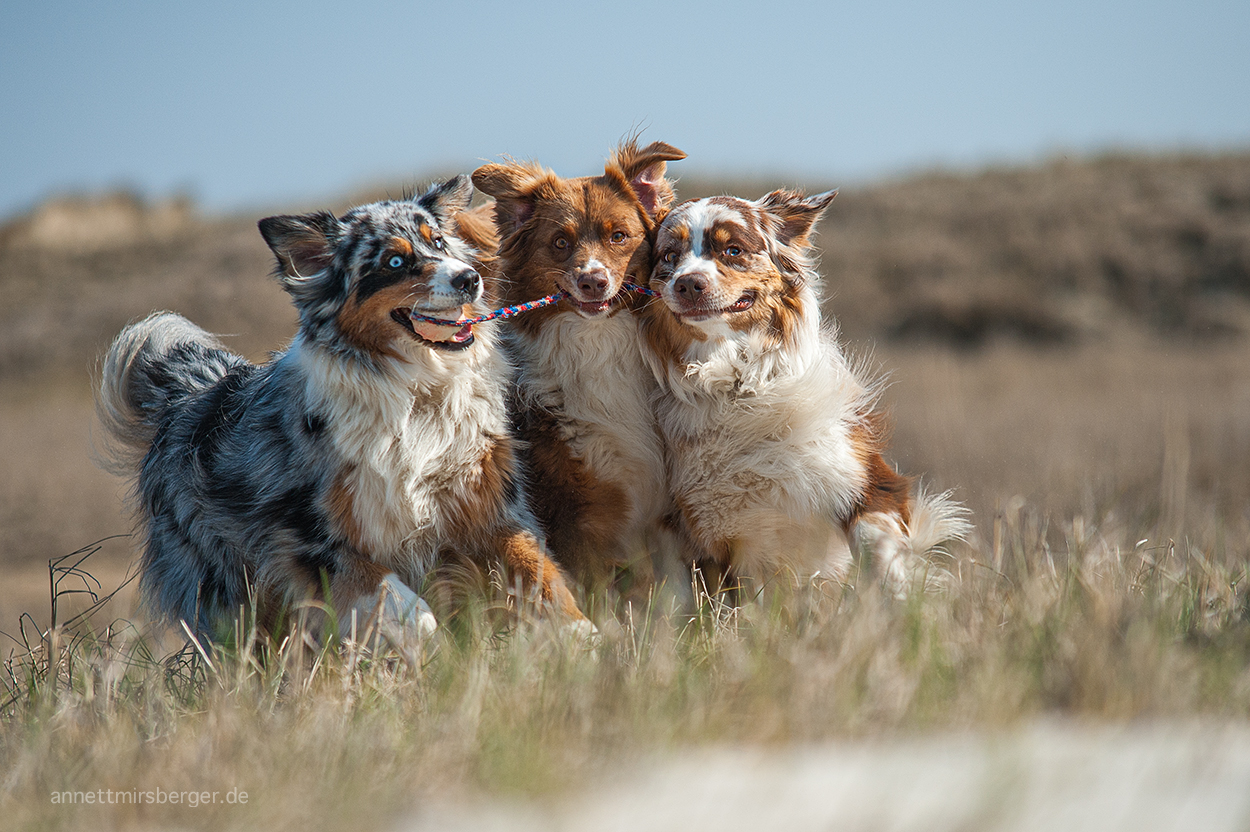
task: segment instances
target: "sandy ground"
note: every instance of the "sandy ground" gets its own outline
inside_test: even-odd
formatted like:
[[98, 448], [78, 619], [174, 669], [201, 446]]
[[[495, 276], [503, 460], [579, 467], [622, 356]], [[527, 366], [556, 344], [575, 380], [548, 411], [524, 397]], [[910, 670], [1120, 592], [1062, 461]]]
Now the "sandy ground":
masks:
[[1007, 733], [985, 735], [961, 734], [887, 742], [850, 742], [773, 750], [715, 748], [639, 765], [578, 794], [512, 803], [497, 800], [433, 806], [398, 827], [406, 832], [473, 830], [574, 830], [674, 832], [705, 829], [732, 832], [736, 830], [879, 830], [929, 832], [985, 830], [1090, 832], [1188, 830], [1215, 832], [1250, 829], [1250, 727], [1238, 724], [1146, 724], [1111, 727], [1041, 721]]

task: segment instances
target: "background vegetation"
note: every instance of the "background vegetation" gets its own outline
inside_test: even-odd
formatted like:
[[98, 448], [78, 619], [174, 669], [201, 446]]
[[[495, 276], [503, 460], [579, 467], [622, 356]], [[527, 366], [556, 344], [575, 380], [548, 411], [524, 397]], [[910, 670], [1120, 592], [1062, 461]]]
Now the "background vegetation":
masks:
[[[1243, 726], [1250, 711], [1250, 230], [1250, 154], [1218, 156], [1108, 157], [964, 174], [936, 173], [841, 191], [819, 233], [828, 308], [850, 350], [865, 354], [893, 380], [885, 397], [896, 423], [893, 459], [937, 489], [953, 488], [972, 510], [978, 534], [946, 564], [957, 578], [949, 592], [897, 602], [880, 596], [871, 580], [811, 588], [785, 609], [725, 609], [710, 598], [695, 622], [650, 622], [643, 613], [605, 629], [599, 646], [569, 644], [539, 627], [496, 639], [472, 621], [445, 639], [420, 668], [373, 660], [353, 648], [313, 657], [289, 647], [263, 666], [235, 648], [211, 656], [135, 623], [129, 586], [104, 609], [51, 644], [37, 635], [50, 620], [48, 560], [128, 529], [122, 487], [90, 462], [90, 378], [96, 358], [124, 323], [160, 307], [179, 310], [258, 361], [289, 338], [295, 323], [251, 216], [201, 217], [187, 203], [147, 204], [126, 195], [54, 201], [0, 229], [0, 452], [9, 475], [0, 486], [0, 628], [11, 634], [0, 700], [0, 814], [40, 828], [258, 827], [360, 828], [433, 804], [564, 794], [652, 756], [728, 743], [776, 748], [817, 741], [999, 731], [1053, 716], [1099, 725], [1184, 719]], [[249, 790], [247, 807], [55, 807], [47, 795], [63, 789], [140, 789]], [[104, 541], [85, 565], [107, 591], [121, 583], [133, 556], [129, 538]], [[682, 197], [725, 191], [754, 197], [781, 183], [697, 181], [679, 182]], [[91, 599], [63, 594], [56, 613], [63, 624]], [[63, 574], [61, 590], [84, 586]]]

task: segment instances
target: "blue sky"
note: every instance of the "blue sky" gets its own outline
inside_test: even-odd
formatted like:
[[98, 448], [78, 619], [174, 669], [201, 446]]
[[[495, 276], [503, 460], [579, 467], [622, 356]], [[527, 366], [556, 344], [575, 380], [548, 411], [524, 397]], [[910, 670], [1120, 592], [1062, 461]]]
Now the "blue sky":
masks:
[[362, 185], [467, 169], [502, 155], [538, 159], [566, 176], [593, 172], [611, 146], [635, 128], [691, 154], [672, 171], [776, 178], [779, 184], [839, 185], [936, 166], [959, 168], [1113, 149], [1250, 148], [1250, 2], [1088, 0], [1084, 2], [757, 2], [516, 3], [260, 2], [107, 4], [51, 1], [5, 4], [0, 13], [0, 217], [24, 209], [51, 194], [128, 186], [151, 198], [187, 192], [209, 211], [261, 209], [338, 197]]

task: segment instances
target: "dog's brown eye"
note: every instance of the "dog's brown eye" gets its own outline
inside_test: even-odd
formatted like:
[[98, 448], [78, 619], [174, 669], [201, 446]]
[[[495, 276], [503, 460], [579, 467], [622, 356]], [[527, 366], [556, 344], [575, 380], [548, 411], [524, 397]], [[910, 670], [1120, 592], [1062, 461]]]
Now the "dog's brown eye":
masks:
[[725, 254], [730, 257], [737, 257], [741, 255], [743, 251], [739, 246], [731, 246], [726, 247]]
[[553, 239], [553, 246], [559, 250], [564, 250], [568, 248], [569, 244], [567, 239], [562, 236], [559, 236]]
[[666, 264], [670, 265], [674, 264], [677, 260], [677, 253], [674, 251], [669, 251], [663, 255], [662, 261]]
[[618, 231], [611, 234], [610, 241], [615, 244], [621, 244], [627, 239], [627, 235], [623, 231]]

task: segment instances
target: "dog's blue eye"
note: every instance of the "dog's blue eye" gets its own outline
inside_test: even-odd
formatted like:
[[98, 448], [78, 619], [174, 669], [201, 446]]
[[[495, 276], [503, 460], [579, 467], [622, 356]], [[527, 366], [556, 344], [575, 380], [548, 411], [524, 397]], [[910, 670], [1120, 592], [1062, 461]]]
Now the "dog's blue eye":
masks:
[[443, 237], [437, 237], [432, 240], [432, 244], [436, 250], [441, 251], [445, 250], [446, 246], [445, 242]]
[[731, 257], [735, 257], [740, 256], [743, 252], [741, 248], [737, 246], [729, 246], [726, 250], [726, 254]]
[[394, 255], [388, 259], [387, 266], [392, 269], [397, 269], [404, 265], [404, 259], [398, 255]]

